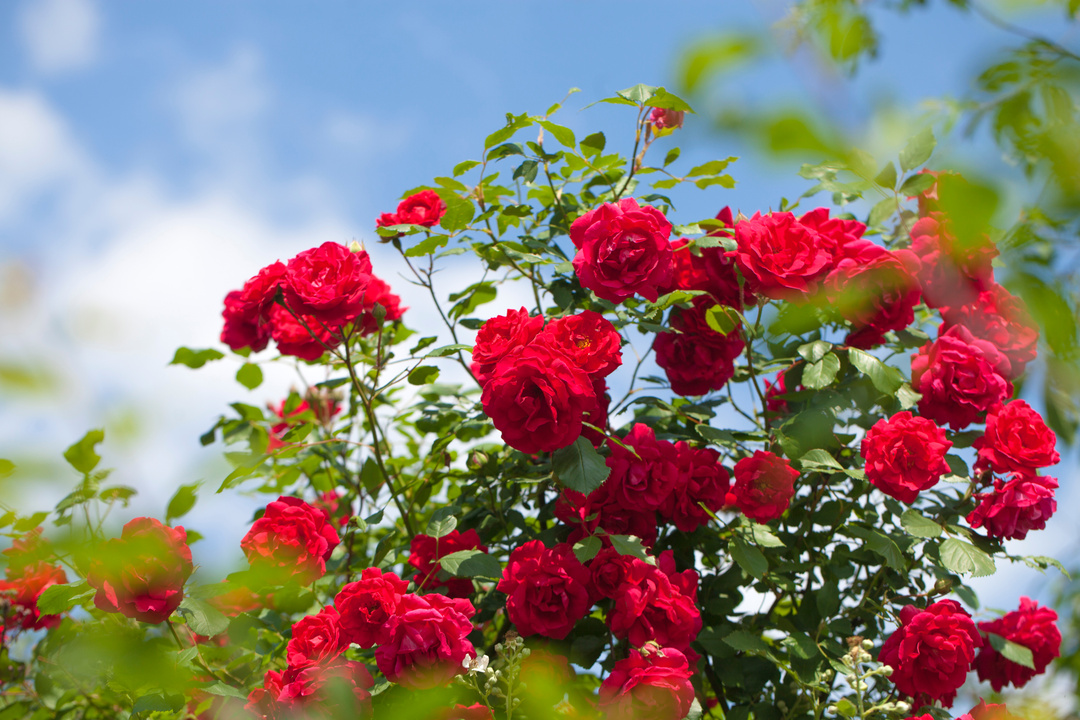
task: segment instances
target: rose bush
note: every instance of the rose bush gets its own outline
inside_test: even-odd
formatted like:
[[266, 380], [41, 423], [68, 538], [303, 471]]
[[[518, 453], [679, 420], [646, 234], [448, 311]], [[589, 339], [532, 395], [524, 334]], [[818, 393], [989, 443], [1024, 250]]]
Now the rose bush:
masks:
[[[989, 575], [1005, 557], [1046, 570], [1053, 560], [1020, 556], [1007, 542], [1042, 528], [1056, 509], [1057, 480], [1041, 473], [1058, 462], [1056, 419], [1015, 395], [1041, 341], [1020, 300], [1004, 288], [1010, 255], [987, 237], [959, 238], [936, 174], [915, 172], [933, 149], [918, 137], [889, 172], [843, 184], [835, 210], [782, 202], [776, 211], [746, 214], [724, 207], [699, 220], [677, 216], [671, 197], [688, 186], [730, 188], [729, 158], [682, 169], [674, 148], [657, 164], [649, 148], [675, 139], [692, 108], [662, 87], [635, 86], [606, 101], [636, 109], [628, 158], [601, 131], [582, 137], [546, 116], [516, 115], [484, 141], [480, 159], [464, 161], [375, 220], [375, 249], [329, 242], [263, 268], [224, 300], [220, 341], [231, 350], [239, 384], [260, 393], [262, 363], [288, 363], [305, 387], [258, 405], [235, 402], [201, 441], [226, 445], [232, 468], [217, 489], [268, 495], [235, 549], [173, 524], [196, 503], [198, 485], [180, 487], [160, 520], [138, 517], [113, 539], [98, 511], [127, 504], [132, 489], [106, 484], [94, 430], [64, 453], [82, 480], [51, 514], [3, 517], [13, 539], [3, 583], [6, 634], [37, 644], [28, 660], [0, 654], [6, 716], [179, 717], [596, 718], [818, 720], [827, 714], [900, 719], [951, 706], [966, 681], [983, 678], [995, 689], [1026, 684], [1061, 652], [1054, 614], [1028, 599], [997, 620], [980, 608], [968, 578]], [[399, 269], [435, 301], [433, 309], [407, 310], [383, 278]], [[249, 566], [222, 579], [192, 575], [196, 563], [231, 550]], [[173, 362], [193, 368], [227, 359], [219, 350], [181, 348]], [[888, 196], [862, 222], [843, 206], [872, 188]]]

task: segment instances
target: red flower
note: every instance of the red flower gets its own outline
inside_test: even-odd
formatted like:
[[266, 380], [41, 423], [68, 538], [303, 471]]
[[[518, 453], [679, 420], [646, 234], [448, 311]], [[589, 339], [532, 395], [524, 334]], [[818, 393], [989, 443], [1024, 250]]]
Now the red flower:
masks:
[[363, 311], [357, 319], [356, 323], [361, 335], [365, 336], [377, 331], [379, 324], [374, 314], [375, 304], [381, 305], [385, 313], [382, 322], [393, 322], [401, 319], [406, 308], [401, 308], [401, 298], [390, 291], [390, 287], [381, 279], [373, 275], [363, 298]]
[[925, 344], [911, 360], [912, 387], [923, 396], [918, 404], [919, 413], [941, 425], [948, 424], [953, 430], [960, 430], [979, 420], [986, 411], [1012, 395], [1013, 386], [1006, 378], [1009, 372], [1009, 361], [992, 343], [978, 339], [961, 326], [954, 326], [931, 343]]
[[669, 285], [672, 277], [672, 252], [669, 240], [672, 226], [660, 211], [649, 205], [641, 206], [632, 198], [625, 198], [617, 204], [606, 203], [576, 219], [570, 227], [570, 237], [578, 251], [573, 260], [573, 266], [583, 287], [590, 289], [599, 297], [616, 304], [638, 293], [653, 303], [659, 296], [659, 289]]
[[630, 569], [636, 559], [632, 556], [621, 554], [612, 547], [603, 547], [589, 563], [590, 579], [589, 588], [592, 595], [594, 604], [602, 599], [614, 599], [618, 597], [620, 589], [627, 578]]
[[544, 325], [544, 318], [540, 316], [531, 317], [523, 306], [520, 310], [510, 310], [504, 315], [496, 316], [486, 321], [477, 333], [473, 354], [472, 371], [481, 385], [485, 385], [493, 374], [499, 361], [513, 350], [528, 345], [541, 331]]
[[[787, 394], [786, 381], [786, 370], [782, 370], [776, 374], [775, 382], [764, 378], [765, 390], [765, 407], [768, 412], [778, 414], [785, 414], [789, 412], [789, 407], [787, 401], [779, 397]], [[802, 389], [801, 385], [795, 390]]]
[[959, 307], [976, 301], [980, 293], [993, 283], [992, 260], [998, 253], [992, 241], [987, 237], [972, 243], [962, 244], [947, 229], [944, 216], [940, 213], [934, 212], [916, 222], [911, 231], [911, 250], [921, 261], [918, 277], [921, 285], [924, 300], [929, 307]]
[[1028, 597], [1022, 597], [1019, 609], [1008, 613], [999, 619], [977, 624], [980, 631], [994, 634], [1031, 650], [1034, 668], [1029, 668], [1007, 659], [987, 642], [975, 660], [975, 668], [980, 680], [989, 681], [996, 692], [1000, 692], [1008, 683], [1020, 689], [1035, 676], [1044, 672], [1054, 658], [1059, 657], [1062, 637], [1057, 625], [1058, 615], [1053, 609], [1040, 606]]
[[409, 585], [392, 572], [383, 572], [377, 568], [366, 568], [362, 571], [361, 580], [345, 584], [335, 597], [334, 604], [340, 614], [339, 624], [344, 643], [354, 643], [365, 649], [385, 641], [393, 618]]
[[538, 634], [561, 640], [568, 635], [576, 622], [587, 614], [592, 604], [589, 591], [590, 574], [578, 560], [568, 544], [561, 544], [547, 550], [540, 540], [532, 540], [513, 550], [496, 589], [508, 595], [506, 606], [508, 616], [522, 636]]
[[407, 197], [398, 203], [396, 214], [396, 222], [391, 224], [412, 224], [431, 227], [437, 224], [446, 211], [446, 204], [434, 190], [423, 190]]
[[970, 615], [956, 602], [948, 599], [933, 603], [923, 611], [912, 605], [905, 606], [900, 612], [901, 625], [884, 643], [879, 656], [879, 661], [892, 667], [894, 671], [891, 678], [899, 691], [914, 698], [917, 705], [939, 700], [944, 707], [951, 707], [957, 690], [963, 683], [975, 657], [975, 650], [984, 644]]
[[269, 311], [269, 328], [277, 349], [283, 355], [292, 356], [311, 362], [317, 361], [325, 355], [328, 348], [333, 349], [341, 344], [342, 338], [339, 326], [329, 327], [313, 315], [294, 316], [290, 309], [275, 304]]
[[36, 630], [54, 627], [60, 623], [62, 616], [58, 614], [50, 615], [41, 615], [36, 602], [44, 590], [56, 584], [67, 584], [68, 580], [65, 571], [60, 566], [40, 561], [29, 565], [15, 566], [9, 565], [6, 572], [7, 579], [0, 582], [0, 595], [5, 596], [10, 604], [3, 627], [9, 630], [21, 629], [26, 630]]
[[996, 473], [1005, 474], [1011, 472], [1031, 475], [1037, 469], [1051, 466], [1059, 462], [1060, 457], [1055, 449], [1056, 435], [1046, 425], [1042, 417], [1023, 400], [1017, 400], [990, 409], [986, 419], [986, 429], [984, 435], [976, 440], [973, 445], [978, 451], [978, 459], [975, 465], [976, 470], [989, 469]]
[[691, 570], [689, 575], [675, 573], [674, 562], [669, 558], [667, 564], [673, 575], [668, 575], [662, 567], [651, 565], [635, 558], [630, 564], [623, 582], [616, 592], [613, 608], [607, 619], [610, 628], [615, 637], [628, 639], [631, 645], [640, 648], [652, 641], [666, 647], [676, 648], [687, 655], [691, 655], [690, 645], [696, 638], [702, 627], [702, 620], [696, 603], [697, 573]]
[[313, 316], [327, 325], [343, 325], [356, 319], [364, 309], [365, 297], [372, 275], [372, 266], [366, 251], [353, 252], [339, 243], [326, 242], [319, 247], [304, 251], [290, 260], [286, 267], [284, 290], [286, 303], [299, 315]]
[[180, 604], [184, 596], [183, 585], [194, 570], [184, 528], [164, 526], [154, 518], [142, 517], [131, 520], [123, 528], [121, 537], [106, 541], [95, 554], [87, 575], [87, 583], [97, 590], [94, 599], [96, 607], [107, 612], [118, 612], [128, 617], [149, 623], [159, 623], [167, 619]]
[[797, 302], [807, 300], [820, 289], [821, 280], [832, 269], [834, 245], [811, 224], [805, 224], [788, 211], [761, 216], [758, 212], [752, 218], [736, 223], [735, 233], [738, 249], [727, 253], [736, 263], [751, 291], [769, 298]]
[[286, 657], [290, 667], [297, 667], [323, 664], [339, 655], [342, 648], [342, 641], [338, 611], [332, 606], [326, 606], [316, 615], [306, 616], [292, 626], [292, 636], [286, 648]]
[[879, 420], [865, 435], [861, 445], [867, 479], [880, 490], [888, 495], [908, 504], [915, 502], [919, 492], [933, 487], [949, 469], [945, 456], [952, 444], [946, 437], [945, 432], [929, 419], [914, 416], [905, 410], [887, 419]]
[[422, 596], [410, 594], [403, 596], [390, 623], [386, 637], [375, 651], [375, 657], [378, 668], [389, 681], [400, 684], [409, 689], [425, 689], [446, 684], [463, 669], [462, 662], [466, 656], [475, 656], [475, 650], [466, 636], [474, 629], [470, 619], [476, 613], [473, 605], [466, 599], [454, 599], [432, 593]]
[[370, 717], [372, 712], [369, 689], [375, 682], [364, 665], [358, 662], [340, 660], [326, 665], [290, 667], [283, 672], [267, 671], [263, 687], [251, 690], [245, 709], [255, 717], [270, 720], [290, 720], [300, 717], [311, 720], [330, 720], [343, 717]]
[[489, 549], [482, 544], [476, 530], [470, 529], [463, 533], [456, 529], [439, 538], [423, 534], [416, 535], [411, 541], [409, 563], [418, 570], [414, 580], [418, 588], [431, 590], [443, 587], [447, 588], [446, 595], [457, 598], [466, 598], [472, 595], [474, 589], [472, 580], [465, 578], [451, 578], [441, 581], [438, 576], [441, 568], [438, 560], [447, 555], [458, 551], [478, 549], [486, 553]]
[[255, 521], [240, 544], [252, 568], [270, 573], [268, 579], [275, 584], [290, 579], [306, 585], [325, 575], [325, 564], [340, 541], [340, 537], [329, 522], [326, 512], [313, 507], [299, 498], [282, 496], [278, 500], [269, 503], [262, 517]]
[[670, 129], [677, 129], [683, 127], [685, 112], [681, 111], [659, 108], [653, 108], [650, 114], [649, 120], [655, 128], [659, 130]]
[[866, 349], [883, 344], [885, 332], [907, 328], [914, 320], [914, 306], [918, 304], [920, 297], [919, 284], [908, 270], [919, 265], [917, 258], [908, 251], [891, 252], [870, 243], [865, 244], [872, 249], [869, 258], [841, 258], [826, 279], [826, 294], [833, 309], [855, 327], [844, 342], [849, 346]]
[[1023, 719], [1009, 713], [1005, 704], [987, 704], [981, 698], [979, 704], [967, 713], [961, 716], [956, 720], [1023, 720]]
[[624, 720], [680, 720], [688, 715], [696, 694], [690, 680], [693, 673], [684, 654], [673, 648], [658, 648], [650, 651], [631, 651], [629, 657], [616, 662], [610, 674], [601, 684], [599, 704], [609, 717]]
[[722, 388], [734, 374], [734, 361], [746, 348], [739, 327], [724, 335], [712, 329], [706, 319], [706, 312], [715, 305], [706, 295], [695, 298], [690, 309], [680, 308], [673, 311], [670, 323], [672, 331], [657, 334], [654, 344], [657, 364], [664, 369], [674, 392], [684, 396], [702, 395]]
[[256, 276], [248, 280], [240, 291], [233, 291], [226, 296], [223, 317], [225, 321], [220, 340], [235, 351], [248, 347], [257, 352], [265, 348], [269, 337], [269, 329], [266, 325], [269, 311], [273, 304], [279, 287], [285, 279], [285, 266], [278, 261], [258, 271]]
[[507, 444], [525, 453], [549, 452], [568, 446], [581, 435], [583, 416], [596, 408], [596, 397], [592, 381], [580, 368], [564, 355], [543, 344], [534, 343], [513, 351], [498, 363], [492, 376], [484, 387], [481, 399], [484, 411], [489, 416]]
[[1057, 480], [1052, 477], [1014, 474], [1008, 482], [998, 479], [994, 480], [994, 491], [987, 493], [975, 493], [975, 499], [980, 503], [967, 517], [968, 523], [974, 528], [985, 527], [988, 535], [1001, 539], [1024, 539], [1030, 530], [1041, 530], [1057, 508], [1054, 492], [1058, 486]]
[[621, 337], [613, 325], [600, 314], [587, 310], [580, 313], [552, 320], [536, 338], [536, 341], [548, 344], [565, 355], [589, 376], [604, 378], [622, 364], [621, 350]]
[[488, 707], [480, 703], [476, 703], [470, 706], [465, 706], [457, 703], [453, 708], [448, 708], [444, 711], [437, 714], [432, 720], [495, 720], [492, 712]]
[[673, 490], [660, 510], [661, 514], [683, 532], [693, 532], [696, 528], [709, 522], [710, 516], [702, 506], [715, 513], [721, 510], [726, 502], [726, 495], [730, 487], [730, 477], [727, 471], [720, 463], [720, 456], [718, 452], [709, 448], [693, 448], [687, 442], [679, 441], [674, 445], [678, 479]]
[[638, 422], [622, 440], [623, 445], [613, 444], [611, 454], [605, 462], [611, 470], [610, 476], [595, 493], [598, 499], [603, 498], [619, 507], [634, 511], [654, 511], [669, 502], [674, 491], [681, 479], [675, 447], [672, 443], [656, 439], [654, 431], [647, 425]]
[[974, 337], [991, 342], [1010, 361], [1010, 369], [1006, 379], [1013, 379], [1022, 374], [1027, 363], [1036, 358], [1039, 333], [1022, 300], [995, 283], [989, 282], [987, 288], [980, 293], [974, 302], [955, 308], [941, 308], [945, 330], [954, 325], [961, 325], [967, 328]]
[[787, 460], [767, 451], [756, 451], [752, 456], [741, 459], [734, 467], [735, 486], [727, 496], [728, 504], [736, 506], [743, 514], [759, 523], [766, 523], [782, 516], [787, 509], [794, 494], [794, 482], [799, 476], [799, 472], [792, 467]]
[[[322, 424], [326, 424], [341, 411], [341, 407], [335, 399], [327, 395], [320, 399], [316, 396], [310, 395], [308, 399], [304, 399], [290, 411], [286, 411], [287, 400], [283, 400], [277, 405], [268, 404], [268, 408], [280, 420], [270, 427], [267, 448], [268, 452], [284, 446], [283, 436], [293, 427], [303, 424], [305, 420], [312, 418]], [[309, 398], [316, 403], [313, 408], [309, 402]]]

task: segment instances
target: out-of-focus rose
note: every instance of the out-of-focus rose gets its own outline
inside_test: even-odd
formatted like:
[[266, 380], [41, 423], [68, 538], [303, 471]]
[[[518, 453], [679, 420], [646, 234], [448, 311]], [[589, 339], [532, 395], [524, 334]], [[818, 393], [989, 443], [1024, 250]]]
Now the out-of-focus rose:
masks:
[[672, 129], [677, 129], [682, 127], [685, 119], [685, 112], [675, 110], [659, 108], [653, 108], [650, 113], [649, 120], [655, 128], [659, 130]]
[[475, 650], [466, 636], [474, 629], [470, 619], [476, 612], [469, 600], [448, 598], [439, 594], [431, 593], [423, 596], [410, 594], [402, 596], [385, 638], [374, 652], [378, 668], [389, 681], [400, 684], [409, 689], [426, 689], [446, 684], [463, 670], [462, 662], [466, 656], [475, 656]]
[[1058, 615], [1053, 609], [1040, 606], [1028, 597], [1021, 597], [1019, 609], [1012, 611], [993, 621], [978, 623], [978, 629], [984, 633], [990, 633], [1027, 648], [1032, 652], [1034, 668], [1029, 668], [1008, 659], [994, 648], [991, 642], [986, 642], [975, 661], [975, 668], [980, 680], [989, 681], [995, 692], [1001, 692], [1005, 686], [1010, 684], [1017, 688], [1021, 688], [1037, 675], [1044, 673], [1051, 662], [1060, 655], [1062, 637], [1057, 625]]
[[673, 648], [658, 648], [652, 647], [647, 650], [630, 652], [628, 657], [616, 662], [610, 674], [601, 684], [599, 703], [600, 708], [606, 712], [608, 718], [624, 720], [680, 720], [688, 715], [695, 696], [694, 689], [690, 681], [693, 673], [684, 654]]
[[959, 307], [976, 301], [980, 293], [993, 283], [992, 259], [999, 254], [990, 238], [967, 244], [961, 244], [948, 228], [944, 215], [936, 212], [917, 221], [911, 230], [911, 250], [921, 261], [918, 275], [924, 300], [931, 308], [946, 307]]
[[414, 580], [418, 588], [432, 590], [445, 588], [447, 596], [459, 598], [466, 598], [473, 594], [473, 581], [468, 578], [449, 578], [441, 581], [438, 576], [441, 569], [439, 560], [449, 554], [465, 550], [477, 549], [486, 553], [489, 549], [482, 544], [476, 530], [471, 529], [461, 532], [456, 529], [441, 537], [437, 538], [424, 534], [418, 534], [411, 540], [409, 563], [418, 570]]
[[300, 498], [283, 496], [268, 504], [262, 517], [255, 521], [241, 542], [241, 547], [253, 569], [267, 573], [266, 580], [282, 582], [292, 580], [306, 585], [325, 575], [325, 563], [341, 540], [324, 511], [311, 506]]
[[726, 499], [728, 504], [736, 506], [743, 514], [759, 523], [766, 523], [782, 516], [787, 509], [794, 494], [794, 483], [800, 473], [792, 467], [787, 460], [767, 451], [756, 451], [753, 455], [740, 460], [734, 467], [735, 484]]
[[988, 281], [988, 287], [980, 293], [975, 301], [958, 307], [942, 307], [941, 311], [944, 320], [943, 331], [955, 325], [964, 326], [976, 337], [990, 342], [1007, 357], [1010, 363], [1009, 373], [1006, 378], [1012, 380], [1021, 375], [1026, 365], [1036, 357], [1039, 333], [1022, 300], [995, 283]]

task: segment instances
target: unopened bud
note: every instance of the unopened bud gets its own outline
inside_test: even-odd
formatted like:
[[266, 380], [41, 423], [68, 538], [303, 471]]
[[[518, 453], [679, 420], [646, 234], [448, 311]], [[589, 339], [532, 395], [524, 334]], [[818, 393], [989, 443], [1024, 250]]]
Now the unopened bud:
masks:
[[883, 665], [880, 670], [881, 674], [886, 677], [890, 677], [894, 672], [894, 667], [887, 665]]
[[862, 648], [868, 651], [873, 649], [874, 645], [872, 641], [868, 639], [864, 639], [861, 644]]
[[935, 584], [933, 589], [935, 594], [946, 594], [951, 590], [952, 584], [951, 580], [944, 578], [938, 580]]
[[354, 240], [350, 243], [349, 248], [350, 252], [356, 253], [364, 251], [364, 247], [360, 243]]
[[908, 712], [911, 708], [910, 704], [904, 701], [899, 701], [895, 703], [895, 707], [898, 712], [904, 713]]

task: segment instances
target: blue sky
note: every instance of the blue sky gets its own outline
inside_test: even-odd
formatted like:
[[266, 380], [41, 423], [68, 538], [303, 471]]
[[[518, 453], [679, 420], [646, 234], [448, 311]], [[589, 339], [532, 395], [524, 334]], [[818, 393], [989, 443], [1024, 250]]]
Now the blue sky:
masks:
[[[96, 0], [40, 0], [0, 4], [0, 368], [28, 369], [52, 378], [51, 388], [17, 393], [0, 385], [0, 457], [12, 457], [29, 469], [2, 490], [26, 510], [49, 507], [75, 477], [45, 464], [89, 428], [106, 425], [105, 464], [117, 467], [116, 478], [141, 489], [135, 512], [160, 513], [175, 486], [203, 478], [212, 489], [225, 473], [218, 448], [200, 449], [196, 439], [234, 399], [261, 405], [285, 393], [295, 377], [287, 367], [269, 368], [265, 385], [250, 393], [231, 381], [237, 365], [226, 361], [197, 372], [166, 365], [177, 345], [213, 346], [219, 330], [221, 298], [264, 264], [326, 241], [373, 240], [374, 217], [394, 207], [401, 193], [480, 153], [484, 136], [501, 125], [506, 111], [541, 113], [574, 86], [581, 88], [557, 118], [581, 135], [603, 128], [612, 143], [629, 143], [631, 118], [622, 107], [584, 105], [638, 82], [674, 87], [680, 51], [710, 31], [767, 31], [788, 5], [780, 0], [666, 3], [578, 1], [363, 3], [261, 1], [105, 4]], [[892, 153], [904, 143], [903, 125], [870, 118], [879, 102], [914, 118], [924, 97], [964, 94], [973, 68], [1010, 37], [939, 3], [905, 17], [882, 15], [882, 54], [851, 82], [808, 52], [785, 55], [778, 38], [770, 59], [715, 86], [714, 102], [756, 105], [803, 102]], [[768, 162], [756, 149], [712, 132], [699, 116], [665, 144], [681, 143], [687, 165], [717, 157], [742, 156], [730, 169], [740, 184], [731, 192], [714, 188], [679, 201], [677, 222], [699, 219], [729, 204], [750, 214], [806, 190], [795, 161]], [[191, 518], [193, 527], [220, 525], [227, 543], [242, 535], [233, 498], [203, 496]], [[424, 303], [399, 277], [395, 257], [371, 246], [376, 268], [414, 308]], [[1075, 536], [1063, 527], [1026, 551], [1050, 553]], [[1057, 33], [1055, 15], [1021, 16], [1017, 20]], [[1024, 568], [1003, 581], [1033, 588], [1037, 576]], [[961, 144], [943, 154], [964, 155]]]

